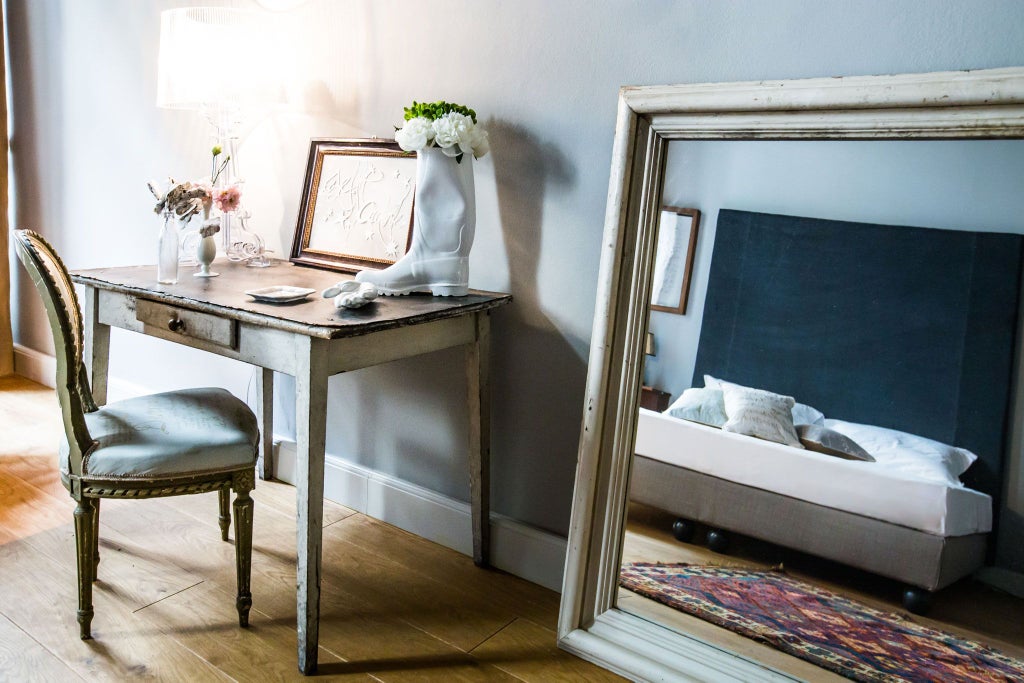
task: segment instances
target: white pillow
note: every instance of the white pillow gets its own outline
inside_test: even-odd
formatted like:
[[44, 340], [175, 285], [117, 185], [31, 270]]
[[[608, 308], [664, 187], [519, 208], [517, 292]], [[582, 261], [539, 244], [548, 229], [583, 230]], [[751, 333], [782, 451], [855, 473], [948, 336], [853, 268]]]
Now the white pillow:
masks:
[[912, 479], [935, 482], [959, 488], [964, 486], [958, 479], [979, 456], [968, 450], [952, 446], [916, 435], [880, 427], [827, 419], [825, 426], [854, 440], [873, 456], [878, 464]]
[[[825, 420], [824, 414], [820, 411], [806, 404], [795, 402], [792, 411], [792, 416], [794, 425], [823, 425]], [[734, 384], [708, 375], [704, 375], [705, 387], [710, 388], [721, 389], [723, 384]]]
[[808, 405], [796, 402], [792, 410], [792, 416], [795, 425], [811, 425], [822, 426], [825, 421], [825, 417], [822, 412]]
[[721, 427], [725, 431], [758, 437], [767, 440], [803, 449], [795, 430], [792, 415], [792, 409], [795, 403], [794, 398], [723, 382], [725, 410], [729, 420]]
[[723, 393], [721, 389], [699, 388], [688, 388], [682, 394], [664, 413], [673, 417], [696, 422], [715, 427], [722, 427], [727, 421]]

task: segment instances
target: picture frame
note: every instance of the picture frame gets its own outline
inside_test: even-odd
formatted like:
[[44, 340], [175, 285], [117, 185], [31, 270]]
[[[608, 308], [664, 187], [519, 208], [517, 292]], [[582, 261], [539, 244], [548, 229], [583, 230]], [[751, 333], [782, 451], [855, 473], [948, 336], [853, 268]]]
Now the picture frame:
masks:
[[701, 213], [698, 209], [663, 206], [659, 218], [659, 228], [650, 303], [651, 310], [683, 315], [686, 311]]
[[298, 265], [348, 272], [385, 268], [403, 257], [411, 245], [416, 171], [416, 152], [405, 152], [392, 140], [376, 139], [319, 139], [311, 139], [296, 227], [289, 260]]

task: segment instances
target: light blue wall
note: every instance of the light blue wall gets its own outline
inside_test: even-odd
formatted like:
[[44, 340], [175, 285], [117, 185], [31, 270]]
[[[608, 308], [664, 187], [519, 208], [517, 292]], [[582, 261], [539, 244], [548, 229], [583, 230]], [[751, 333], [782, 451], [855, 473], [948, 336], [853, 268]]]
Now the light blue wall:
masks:
[[[559, 532], [567, 531], [592, 320], [618, 90], [621, 85], [768, 79], [998, 67], [1024, 64], [1024, 3], [1014, 0], [805, 0], [493, 1], [309, 0], [279, 17], [294, 29], [296, 107], [247, 131], [240, 150], [259, 230], [279, 253], [288, 250], [308, 142], [312, 136], [389, 136], [408, 101], [443, 98], [467, 103], [491, 126], [493, 153], [477, 166], [478, 231], [472, 258], [471, 285], [514, 293], [515, 305], [495, 315], [493, 374], [494, 403], [493, 496], [495, 511]], [[73, 268], [153, 261], [156, 228], [145, 179], [205, 172], [208, 128], [197, 116], [154, 108], [159, 10], [188, 3], [170, 0], [6, 0], [12, 79], [16, 226], [36, 227], [57, 244]], [[331, 381], [329, 451], [461, 499], [468, 499], [461, 359], [455, 352], [356, 373]], [[251, 376], [246, 367], [125, 334], [114, 336], [113, 376], [158, 389], [218, 383], [244, 395]], [[17, 342], [46, 352], [50, 347], [45, 317], [23, 278], [16, 283]], [[278, 413], [287, 426], [293, 407], [283, 400]]]

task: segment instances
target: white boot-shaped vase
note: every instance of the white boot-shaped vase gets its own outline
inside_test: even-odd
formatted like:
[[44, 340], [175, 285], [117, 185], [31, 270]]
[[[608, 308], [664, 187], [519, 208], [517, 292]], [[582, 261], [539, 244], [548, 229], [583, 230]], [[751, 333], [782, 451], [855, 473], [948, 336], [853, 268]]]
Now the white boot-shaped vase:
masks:
[[404, 257], [386, 269], [378, 271], [364, 270], [356, 275], [356, 281], [374, 284], [380, 293], [386, 295], [402, 295], [414, 292], [429, 292], [436, 296], [465, 296], [468, 292], [468, 258], [475, 234], [475, 191], [472, 154], [464, 154], [460, 164], [455, 158], [446, 156], [440, 148], [432, 147], [418, 151], [412, 246]]

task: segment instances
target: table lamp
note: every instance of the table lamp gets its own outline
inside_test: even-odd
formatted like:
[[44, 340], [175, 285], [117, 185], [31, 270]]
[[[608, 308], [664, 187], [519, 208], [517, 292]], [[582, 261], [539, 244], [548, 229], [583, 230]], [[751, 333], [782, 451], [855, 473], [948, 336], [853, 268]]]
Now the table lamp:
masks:
[[[281, 100], [281, 81], [277, 77], [272, 35], [266, 15], [260, 12], [226, 7], [190, 7], [162, 11], [158, 71], [157, 107], [195, 110], [203, 113], [216, 130], [218, 142], [227, 158], [227, 165], [217, 182], [220, 187], [240, 183], [236, 152], [239, 126], [245, 111], [257, 106], [271, 104]], [[232, 213], [225, 212], [221, 219], [222, 244], [226, 256], [233, 261], [245, 261], [254, 266], [268, 265], [261, 238], [246, 228], [247, 213], [235, 213], [240, 230], [232, 231]]]

